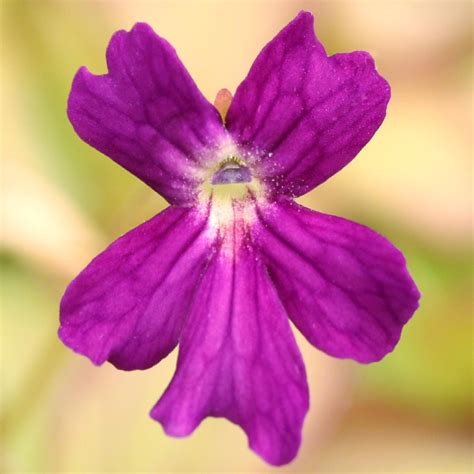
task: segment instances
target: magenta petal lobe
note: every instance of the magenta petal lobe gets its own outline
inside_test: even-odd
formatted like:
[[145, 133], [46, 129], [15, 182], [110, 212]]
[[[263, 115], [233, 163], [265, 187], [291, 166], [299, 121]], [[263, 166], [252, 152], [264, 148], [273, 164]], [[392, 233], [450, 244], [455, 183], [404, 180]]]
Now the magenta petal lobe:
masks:
[[291, 201], [283, 201], [260, 209], [259, 214], [260, 223], [255, 229], [255, 241], [265, 260], [270, 276], [291, 319], [308, 340], [319, 349], [335, 357], [351, 358], [363, 363], [367, 363], [379, 360], [395, 348], [403, 328], [418, 307], [419, 293], [406, 268], [404, 256], [394, 246], [383, 237], [368, 228], [344, 219], [309, 210]]
[[95, 259], [70, 283], [61, 301], [59, 337], [65, 345], [99, 365], [107, 361], [123, 371], [151, 368], [180, 344], [176, 370], [167, 389], [151, 411], [151, 417], [161, 423], [167, 434], [179, 437], [191, 434], [206, 417], [224, 417], [244, 430], [251, 449], [273, 466], [290, 463], [298, 453], [309, 397], [305, 367], [290, 326], [290, 319], [311, 344], [330, 355], [368, 363], [380, 360], [395, 348], [404, 326], [417, 309], [420, 294], [407, 269], [403, 254], [383, 237], [365, 226], [304, 208], [293, 201], [342, 169], [358, 154], [383, 122], [391, 90], [368, 53], [359, 51], [329, 56], [315, 35], [312, 14], [302, 11], [262, 50], [233, 98], [229, 91], [219, 93], [215, 107], [204, 98], [171, 45], [144, 23], [114, 34], [107, 49], [107, 74], [96, 76], [83, 67], [75, 75], [68, 101], [67, 114], [78, 136], [143, 181], [171, 204], [169, 208], [117, 239]]
[[160, 214], [121, 237], [90, 263], [71, 283], [64, 294], [60, 308], [61, 324], [59, 335], [63, 342], [75, 351], [87, 356], [96, 364], [101, 364], [107, 360], [123, 370], [144, 369], [152, 366], [167, 355], [176, 345], [195, 292], [207, 265], [212, 244], [205, 235], [207, 217], [189, 209], [171, 207]]
[[206, 416], [224, 417], [241, 426], [247, 434], [250, 447], [268, 462], [278, 465], [290, 462], [295, 456], [300, 445], [302, 424], [308, 408], [308, 391], [304, 366], [283, 308], [261, 262], [250, 247], [243, 245], [232, 257], [219, 251], [213, 259], [199, 288], [185, 329], [182, 335], [176, 373], [169, 387], [152, 411], [151, 416], [161, 422], [167, 434], [178, 436], [189, 435]]
[[239, 144], [252, 150], [258, 157], [255, 167], [269, 190], [275, 194], [282, 194], [293, 197], [302, 195], [326, 180], [350, 162], [367, 143], [382, 123], [390, 96], [389, 84], [376, 72], [373, 60], [367, 52], [357, 52], [327, 56], [323, 47], [314, 35], [312, 15], [303, 11], [264, 48], [253, 64], [248, 75], [237, 90], [228, 113], [226, 121], [229, 130]]
[[68, 116], [78, 135], [85, 141], [137, 176], [173, 204], [192, 203], [196, 193], [196, 186], [200, 179], [199, 170], [209, 156], [208, 150], [219, 145], [224, 136], [225, 132], [218, 112], [202, 95], [169, 43], [159, 37], [147, 24], [137, 24], [130, 32], [118, 31], [111, 40], [107, 52], [108, 75], [94, 75], [85, 68], [79, 70], [74, 79], [68, 103]]

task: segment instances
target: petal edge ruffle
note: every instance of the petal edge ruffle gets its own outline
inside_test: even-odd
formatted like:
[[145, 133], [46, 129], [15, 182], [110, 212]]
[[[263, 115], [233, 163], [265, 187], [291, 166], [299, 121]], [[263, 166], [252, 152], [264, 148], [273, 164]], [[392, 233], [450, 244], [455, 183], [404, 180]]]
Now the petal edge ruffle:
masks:
[[123, 30], [114, 33], [107, 50], [108, 75], [94, 75], [85, 68], [80, 68], [74, 79], [68, 101], [68, 116], [77, 134], [86, 142], [109, 157], [139, 178], [173, 204], [185, 204], [193, 202], [203, 163], [212, 158], [210, 151], [221, 143], [225, 136], [225, 131], [218, 112], [203, 96], [169, 43], [154, 33], [148, 25], [138, 22], [129, 33]]
[[403, 328], [417, 308], [420, 294], [407, 270], [404, 256], [388, 240], [365, 226], [340, 218], [309, 210], [291, 201], [282, 201], [259, 209], [259, 223], [256, 227], [254, 240], [267, 266], [270, 276], [291, 319], [309, 342], [330, 355], [342, 358], [351, 358], [363, 363], [378, 361], [393, 350], [399, 339]]
[[207, 217], [191, 209], [171, 207], [119, 238], [89, 264], [69, 285], [61, 301], [59, 336], [66, 346], [86, 356], [95, 364], [99, 365], [108, 360], [118, 368], [125, 370], [145, 369], [154, 365], [171, 352], [177, 343], [197, 286], [207, 266], [213, 243], [206, 236]]
[[382, 123], [390, 96], [390, 86], [376, 71], [373, 59], [368, 53], [358, 51], [328, 57], [314, 33], [312, 15], [307, 12], [302, 12], [277, 35], [262, 51], [253, 64], [247, 76], [237, 89], [226, 119], [227, 128], [239, 144], [250, 149], [256, 157], [254, 165], [269, 191], [275, 195], [300, 196], [326, 180], [350, 162], [367, 143]]
[[261, 262], [248, 245], [242, 245], [234, 261], [230, 260], [227, 253], [218, 252], [212, 261], [198, 291], [198, 295], [182, 336], [176, 372], [168, 388], [151, 412], [151, 416], [162, 424], [167, 434], [178, 436], [188, 436], [207, 416], [224, 417], [241, 426], [247, 433], [250, 447], [268, 462], [277, 465], [286, 464], [296, 456], [301, 440], [302, 424], [308, 408], [308, 391], [304, 365], [284, 310]]

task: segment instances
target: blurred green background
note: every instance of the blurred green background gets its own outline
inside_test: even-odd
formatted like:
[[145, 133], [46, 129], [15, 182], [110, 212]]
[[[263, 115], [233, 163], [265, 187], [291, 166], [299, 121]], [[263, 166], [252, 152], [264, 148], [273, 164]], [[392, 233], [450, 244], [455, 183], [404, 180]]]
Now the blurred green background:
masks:
[[99, 368], [62, 346], [56, 337], [59, 301], [67, 283], [111, 240], [166, 207], [164, 201], [136, 179], [78, 139], [65, 116], [66, 101], [72, 77], [79, 66], [86, 65], [95, 73], [105, 72], [105, 48], [113, 32], [144, 20], [172, 43], [204, 94], [211, 100], [222, 86], [234, 91], [263, 45], [303, 8], [316, 14], [316, 31], [330, 53], [361, 49], [373, 53], [380, 72], [391, 82], [393, 94], [386, 121], [371, 142], [346, 169], [300, 200], [307, 206], [362, 222], [385, 234], [406, 253], [410, 269], [423, 295], [420, 309], [406, 328], [396, 351], [377, 364], [366, 366], [329, 358], [298, 337], [307, 366], [312, 406], [306, 419], [303, 444], [297, 460], [277, 472], [471, 472], [472, 385], [471, 174], [472, 134], [472, 99], [471, 76], [472, 44], [471, 1], [385, 1], [315, 2], [285, 1], [2, 1], [2, 239], [1, 426], [1, 472], [275, 472], [249, 451], [243, 431], [224, 420], [209, 419], [187, 440], [168, 438], [147, 414], [173, 375], [176, 352], [150, 371], [126, 373], [107, 365]]

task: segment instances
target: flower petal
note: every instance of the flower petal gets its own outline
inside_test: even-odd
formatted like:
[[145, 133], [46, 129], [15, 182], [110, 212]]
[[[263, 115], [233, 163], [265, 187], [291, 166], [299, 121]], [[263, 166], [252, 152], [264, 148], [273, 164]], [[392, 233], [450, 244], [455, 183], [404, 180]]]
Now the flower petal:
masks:
[[303, 11], [264, 48], [252, 66], [248, 75], [237, 90], [226, 119], [227, 128], [241, 145], [251, 149], [257, 158], [255, 165], [267, 186], [273, 193], [297, 196], [304, 194], [333, 175], [351, 161], [369, 140], [382, 123], [390, 96], [390, 88], [386, 81], [376, 72], [373, 60], [367, 52], [356, 52], [328, 57], [314, 34], [312, 14]]
[[313, 345], [332, 356], [353, 359], [365, 363], [377, 361], [393, 350], [399, 339], [403, 325], [408, 321], [418, 306], [419, 293], [406, 268], [404, 256], [388, 240], [364, 226], [336, 217], [312, 211], [290, 201], [284, 201], [259, 209], [260, 224], [256, 226], [255, 241], [264, 257], [270, 276], [291, 319], [298, 328]]
[[148, 25], [138, 23], [130, 32], [119, 31], [112, 37], [107, 52], [108, 75], [92, 75], [86, 68], [81, 68], [74, 78], [68, 104], [68, 116], [76, 131], [83, 140], [108, 156], [142, 180], [173, 204], [188, 203], [193, 199], [201, 165], [209, 155], [206, 151], [219, 143], [225, 132], [218, 112], [202, 95], [169, 43], [155, 34]]
[[224, 417], [241, 426], [247, 433], [250, 447], [268, 462], [278, 465], [290, 462], [295, 456], [300, 445], [302, 424], [308, 408], [308, 391], [304, 365], [289, 325], [288, 319], [261, 261], [257, 260], [251, 248], [245, 244], [229, 259], [228, 249], [223, 246], [211, 263], [199, 290], [181, 339], [177, 370], [169, 387], [152, 411], [151, 416], [162, 424], [168, 435], [188, 436], [206, 416]]
[[144, 369], [152, 366], [167, 355], [176, 345], [196, 288], [207, 265], [212, 244], [204, 232], [207, 224], [207, 217], [185, 208], [170, 207], [150, 220], [121, 237], [91, 262], [81, 274], [69, 285], [61, 302], [61, 324], [59, 335], [63, 342], [75, 351], [87, 356], [97, 365], [109, 360], [117, 367], [125, 370]]

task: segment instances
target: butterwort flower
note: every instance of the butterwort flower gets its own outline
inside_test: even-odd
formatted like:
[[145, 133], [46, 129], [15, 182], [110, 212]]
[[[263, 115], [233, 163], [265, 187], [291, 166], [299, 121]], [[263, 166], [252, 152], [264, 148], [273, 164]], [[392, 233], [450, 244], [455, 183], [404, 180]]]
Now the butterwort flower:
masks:
[[293, 200], [327, 180], [353, 159], [382, 123], [390, 96], [389, 84], [377, 73], [372, 57], [364, 51], [328, 56], [314, 34], [312, 14], [303, 11], [262, 50], [236, 92], [225, 118], [205, 99], [169, 44], [144, 23], [114, 34], [107, 51], [108, 74], [96, 75], [81, 67], [74, 78], [67, 113], [79, 137], [148, 184], [171, 204], [167, 209], [118, 239], [86, 267], [67, 289], [61, 303], [60, 339], [68, 346], [98, 365], [108, 361], [122, 370], [149, 369], [180, 345], [175, 377], [150, 413], [171, 436], [188, 436], [206, 416], [225, 417], [246, 431], [251, 449], [275, 466], [290, 462], [299, 450], [303, 421], [308, 409], [309, 397], [304, 364], [290, 327], [289, 319], [315, 347], [332, 356], [368, 363], [380, 360], [396, 346], [403, 327], [417, 308], [419, 293], [406, 268], [404, 256], [390, 242], [367, 227], [302, 207]]

